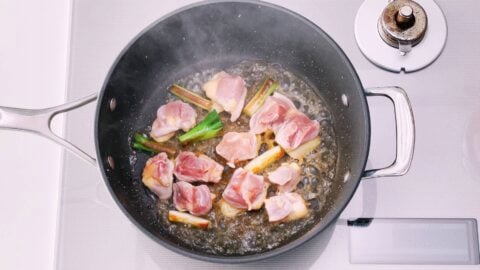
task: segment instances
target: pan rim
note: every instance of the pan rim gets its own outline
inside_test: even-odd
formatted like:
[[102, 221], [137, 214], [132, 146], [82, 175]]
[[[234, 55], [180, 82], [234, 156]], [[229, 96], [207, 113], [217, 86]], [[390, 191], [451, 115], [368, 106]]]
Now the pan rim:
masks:
[[[96, 106], [94, 128], [95, 148], [98, 165], [100, 171], [103, 179], [109, 191], [115, 202], [128, 219], [141, 231], [151, 239], [172, 251], [194, 259], [210, 262], [231, 264], [251, 262], [262, 260], [276, 256], [295, 249], [319, 235], [329, 227], [333, 225], [354, 195], [362, 178], [352, 179], [349, 181], [356, 181], [350, 194], [336, 208], [331, 210], [331, 219], [322, 226], [318, 226], [318, 223], [304, 234], [292, 241], [282, 246], [260, 253], [235, 256], [227, 256], [208, 254], [201, 254], [179, 245], [172, 242], [160, 239], [145, 228], [134, 218], [130, 214], [118, 198], [110, 185], [106, 171], [106, 165], [107, 161], [101, 160], [102, 156], [98, 134], [100, 121], [99, 116], [103, 107], [102, 104], [105, 97], [106, 88], [114, 71], [122, 57], [131, 47], [136, 41], [157, 24], [174, 15], [193, 8], [219, 3], [244, 3], [257, 5], [275, 9], [298, 19], [309, 26], [321, 36], [334, 48], [339, 51], [339, 55], [348, 68], [349, 71], [355, 82], [357, 88], [363, 92], [363, 87], [360, 79], [353, 65], [345, 53], [337, 43], [322, 29], [317, 25], [305, 17], [289, 9], [275, 4], [251, 0], [207, 0], [187, 5], [168, 13], [152, 22], [132, 38], [119, 53], [109, 69], [98, 96], [98, 101]], [[362, 146], [365, 151], [361, 168], [361, 172], [365, 171], [370, 145], [370, 135], [371, 131], [369, 110], [365, 95], [363, 94], [361, 99], [363, 111], [363, 116], [365, 128], [365, 140]]]

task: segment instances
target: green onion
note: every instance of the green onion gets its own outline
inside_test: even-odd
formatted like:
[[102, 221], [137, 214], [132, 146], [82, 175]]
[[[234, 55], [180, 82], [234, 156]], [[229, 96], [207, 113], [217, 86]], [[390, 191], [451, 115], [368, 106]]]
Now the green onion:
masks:
[[266, 79], [253, 97], [244, 108], [243, 111], [246, 115], [251, 116], [261, 107], [267, 98], [269, 96], [275, 91], [276, 91], [279, 85], [273, 80], [269, 78], [267, 79]]
[[170, 92], [182, 99], [184, 101], [193, 104], [197, 106], [208, 111], [210, 110], [212, 106], [212, 102], [211, 101], [200, 96], [191, 91], [188, 90], [178, 85], [174, 84], [170, 87]]
[[145, 135], [136, 132], [133, 137], [132, 148], [152, 154], [161, 153], [159, 152], [164, 152], [171, 156], [172, 156], [176, 153], [176, 149], [157, 142], [149, 138]]
[[179, 137], [180, 142], [183, 143], [195, 142], [197, 141], [206, 140], [215, 137], [222, 130], [223, 126], [218, 113], [213, 109], [203, 120], [192, 129]]

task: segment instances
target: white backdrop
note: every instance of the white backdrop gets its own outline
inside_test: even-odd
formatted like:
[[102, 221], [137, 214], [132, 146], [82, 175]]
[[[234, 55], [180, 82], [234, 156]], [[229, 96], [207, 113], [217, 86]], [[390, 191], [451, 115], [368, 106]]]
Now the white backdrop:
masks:
[[[52, 269], [55, 238], [59, 180], [62, 150], [52, 142], [31, 134], [0, 130], [0, 270], [19, 269]], [[63, 102], [65, 94], [65, 81], [67, 69], [68, 35], [70, 28], [70, 0], [0, 0], [0, 106], [35, 108], [52, 106]], [[54, 122], [56, 132], [62, 132], [62, 117]]]

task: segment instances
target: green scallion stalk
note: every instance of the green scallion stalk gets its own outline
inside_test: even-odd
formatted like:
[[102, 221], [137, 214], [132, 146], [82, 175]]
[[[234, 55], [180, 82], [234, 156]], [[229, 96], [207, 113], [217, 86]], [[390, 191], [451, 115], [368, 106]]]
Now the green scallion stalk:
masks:
[[222, 130], [223, 126], [218, 113], [213, 109], [203, 120], [192, 129], [187, 132], [179, 137], [180, 143], [186, 143], [193, 142], [210, 139], [218, 135], [218, 133]]
[[150, 153], [156, 154], [157, 153], [164, 152], [171, 156], [175, 155], [176, 151], [176, 149], [163, 144], [157, 142], [140, 133], [136, 132], [133, 137], [132, 148]]

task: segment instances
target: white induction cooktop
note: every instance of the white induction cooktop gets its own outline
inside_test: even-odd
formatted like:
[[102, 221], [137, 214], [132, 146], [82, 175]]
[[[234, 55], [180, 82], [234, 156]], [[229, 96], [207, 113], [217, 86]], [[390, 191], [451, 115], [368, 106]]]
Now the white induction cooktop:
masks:
[[[109, 194], [98, 169], [70, 154], [65, 154], [56, 256], [57, 269], [238, 269], [246, 267], [280, 269], [472, 269], [480, 266], [442, 265], [404, 265], [358, 264], [350, 262], [348, 220], [360, 217], [387, 218], [470, 218], [480, 220], [480, 79], [478, 68], [480, 61], [480, 22], [477, 18], [480, 2], [476, 0], [449, 1], [445, 0], [437, 1], [446, 16], [449, 34], [445, 48], [438, 60], [424, 70], [409, 74], [391, 73], [378, 68], [363, 57], [355, 42], [354, 31], [354, 18], [363, 0], [302, 0], [294, 1], [280, 0], [271, 2], [288, 8], [305, 16], [326, 31], [342, 48], [352, 61], [365, 87], [396, 85], [403, 87], [410, 97], [416, 121], [416, 144], [414, 160], [410, 172], [402, 177], [376, 179], [363, 181], [351, 202], [342, 214], [336, 225], [294, 251], [273, 259], [245, 265], [225, 265], [206, 263], [181, 256], [159, 245], [139, 231], [119, 209]], [[73, 2], [73, 14], [68, 101], [99, 91], [110, 67], [124, 46], [141, 30], [160, 17], [193, 1], [111, 0], [78, 0]], [[395, 130], [392, 105], [382, 98], [371, 98], [372, 137], [371, 150], [368, 166], [373, 168], [388, 165], [393, 159], [395, 150], [394, 143]], [[66, 130], [67, 137], [94, 155], [93, 129], [94, 104], [68, 114]]]

